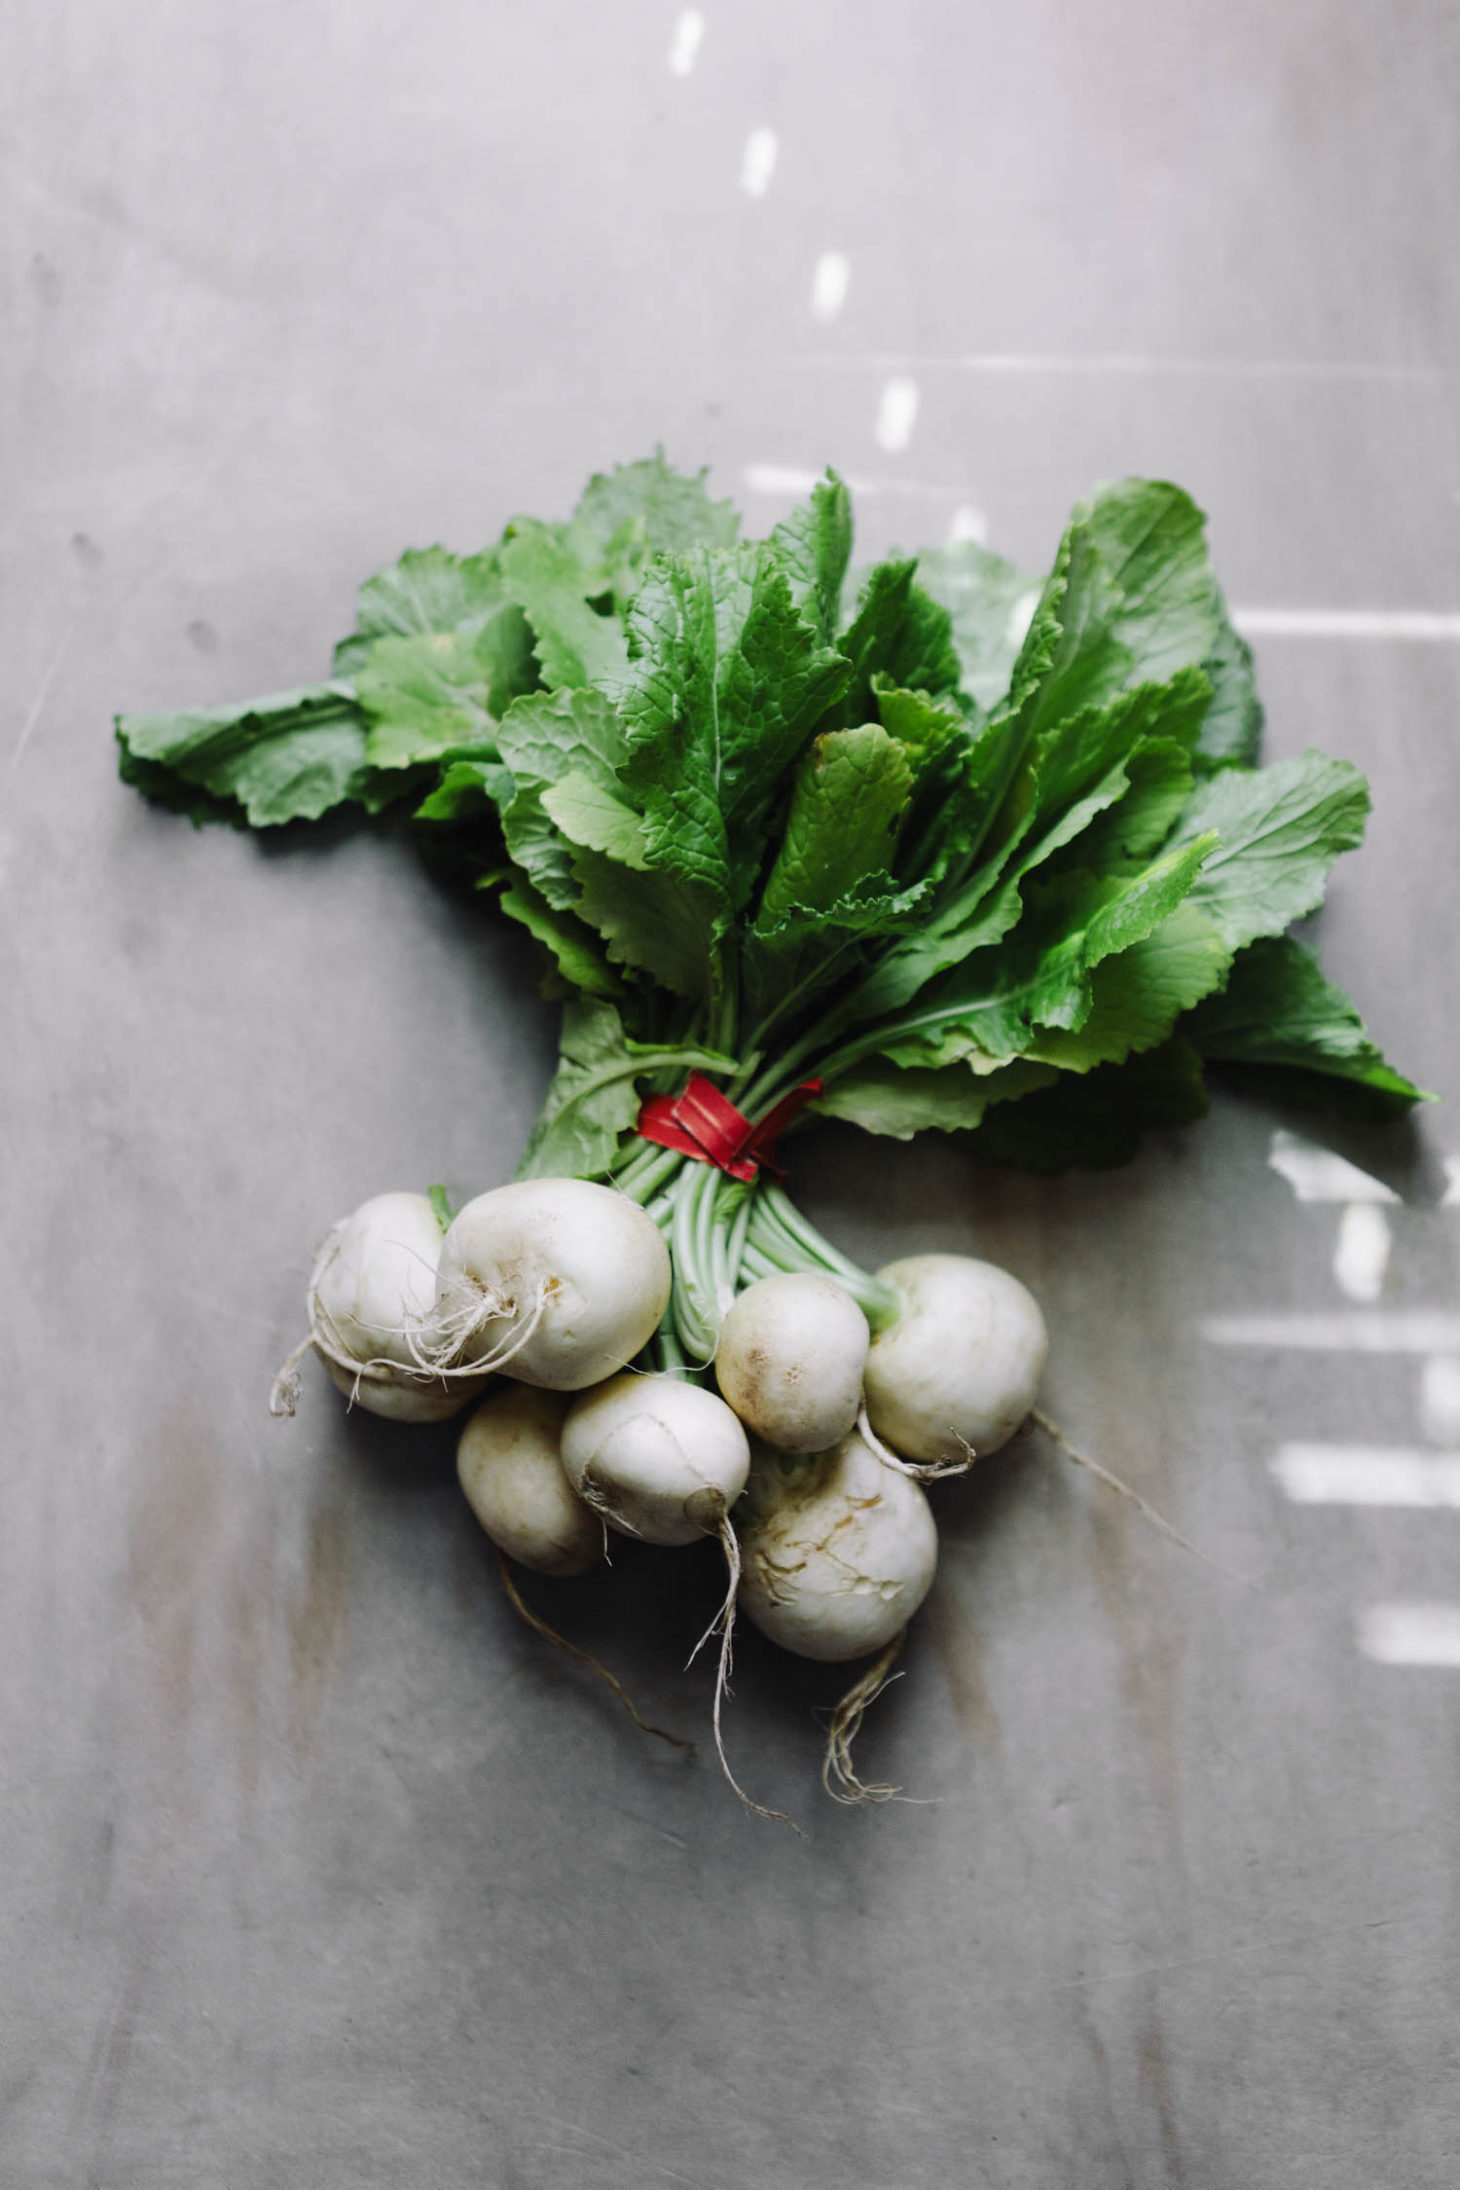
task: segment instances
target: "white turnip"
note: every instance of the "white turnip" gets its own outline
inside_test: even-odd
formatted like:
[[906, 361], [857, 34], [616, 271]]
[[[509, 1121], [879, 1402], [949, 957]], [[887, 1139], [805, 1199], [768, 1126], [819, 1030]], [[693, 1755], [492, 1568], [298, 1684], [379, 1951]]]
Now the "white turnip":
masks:
[[736, 1517], [743, 1562], [739, 1602], [748, 1617], [768, 1638], [798, 1655], [824, 1662], [841, 1662], [883, 1650], [904, 1628], [931, 1588], [937, 1560], [936, 1530], [926, 1495], [916, 1481], [890, 1467], [853, 1431], [827, 1453], [799, 1461], [759, 1452], [744, 1515]]
[[514, 1379], [545, 1388], [576, 1391], [601, 1382], [630, 1361], [654, 1334], [665, 1312], [671, 1283], [669, 1255], [657, 1226], [637, 1203], [607, 1187], [568, 1177], [521, 1181], [490, 1191], [469, 1202], [453, 1220], [442, 1243], [436, 1293], [436, 1359], [458, 1368], [473, 1365], [508, 1368]]
[[603, 1558], [603, 1524], [572, 1491], [560, 1460], [560, 1434], [568, 1402], [562, 1395], [515, 1383], [505, 1383], [478, 1406], [461, 1434], [457, 1456], [458, 1477], [473, 1511], [492, 1540], [515, 1560], [539, 1573], [564, 1577], [583, 1573]]
[[849, 1432], [857, 1420], [870, 1338], [867, 1316], [841, 1285], [820, 1272], [804, 1271], [767, 1276], [754, 1282], [736, 1298], [724, 1318], [715, 1359], [716, 1376], [725, 1399], [756, 1435], [779, 1449], [795, 1453], [823, 1451]]
[[725, 1531], [726, 1517], [745, 1486], [751, 1456], [742, 1423], [722, 1399], [698, 1386], [670, 1375], [620, 1374], [577, 1398], [563, 1426], [562, 1465], [575, 1492], [617, 1530], [660, 1545], [683, 1545]]
[[411, 1422], [438, 1421], [454, 1415], [485, 1389], [487, 1377], [446, 1377], [431, 1372], [423, 1357], [433, 1325], [437, 1264], [442, 1242], [440, 1224], [426, 1195], [394, 1191], [371, 1198], [330, 1230], [316, 1258], [306, 1295], [311, 1336], [279, 1374], [271, 1403], [275, 1412], [292, 1413], [297, 1387], [293, 1363], [312, 1346], [333, 1382], [352, 1402], [380, 1416]]
[[908, 1460], [927, 1463], [952, 1462], [973, 1452], [983, 1457], [1003, 1445], [1032, 1411], [1049, 1344], [1041, 1310], [1024, 1286], [1007, 1272], [987, 1262], [947, 1254], [927, 1254], [890, 1263], [877, 1276], [898, 1295], [899, 1313], [876, 1333], [869, 1351], [864, 1378], [868, 1419], [877, 1436]]

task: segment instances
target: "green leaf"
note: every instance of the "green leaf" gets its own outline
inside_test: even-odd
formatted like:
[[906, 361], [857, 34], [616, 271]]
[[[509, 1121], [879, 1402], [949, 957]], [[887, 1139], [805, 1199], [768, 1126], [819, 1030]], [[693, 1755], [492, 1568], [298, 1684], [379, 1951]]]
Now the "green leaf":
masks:
[[1036, 813], [1041, 819], [1060, 813], [1084, 799], [1114, 770], [1119, 772], [1122, 791], [1129, 782], [1129, 763], [1154, 739], [1189, 752], [1196, 742], [1211, 691], [1203, 670], [1189, 666], [1162, 683], [1143, 682], [1127, 688], [1105, 703], [1083, 709], [1037, 734], [1028, 753]]
[[499, 734], [504, 758], [512, 768], [515, 790], [502, 815], [508, 849], [553, 907], [575, 912], [604, 937], [611, 961], [647, 972], [675, 993], [699, 998], [709, 992], [712, 908], [702, 894], [671, 873], [650, 872], [645, 827], [626, 798], [618, 773], [628, 751], [622, 723], [611, 699], [600, 690], [586, 689], [534, 695], [518, 703], [503, 720]]
[[1203, 665], [1212, 687], [1212, 697], [1196, 751], [1197, 766], [1205, 772], [1230, 765], [1255, 766], [1258, 760], [1264, 723], [1264, 711], [1257, 695], [1252, 650], [1231, 624], [1223, 602], [1216, 643]]
[[1186, 808], [1171, 843], [1176, 847], [1212, 830], [1220, 839], [1192, 895], [1234, 949], [1262, 936], [1275, 935], [1322, 902], [1328, 870], [1338, 855], [1361, 842], [1369, 808], [1369, 790], [1361, 773], [1349, 763], [1313, 751], [1255, 772], [1227, 768], [1199, 786]]
[[1132, 1159], [1145, 1129], [1181, 1127], [1199, 1120], [1209, 1109], [1198, 1053], [1192, 1044], [1178, 1037], [1121, 1064], [1106, 1065], [1082, 1077], [1062, 1073], [1050, 1087], [990, 1111], [969, 1139], [969, 1146], [982, 1160], [1043, 1173], [1058, 1173], [1074, 1167], [1108, 1168]]
[[1063, 576], [1059, 643], [1041, 694], [1041, 724], [1106, 701], [1133, 683], [1164, 683], [1183, 667], [1199, 667], [1216, 654], [1227, 619], [1205, 548], [1203, 514], [1182, 490], [1162, 482], [1132, 479], [1104, 489], [1077, 510], [1063, 539], [1057, 566]]
[[716, 980], [714, 904], [700, 888], [666, 871], [635, 871], [587, 847], [572, 852], [578, 914], [603, 936], [610, 960], [646, 973], [674, 994], [697, 1000], [710, 997]]
[[587, 599], [610, 593], [622, 613], [650, 559], [658, 553], [684, 554], [699, 546], [728, 547], [736, 543], [740, 517], [729, 502], [711, 502], [705, 488], [706, 472], [691, 476], [675, 472], [658, 452], [653, 458], [592, 476], [566, 529], [567, 544], [584, 569]]
[[1091, 975], [1092, 1008], [1077, 1031], [1043, 1031], [1028, 1054], [1079, 1074], [1155, 1046], [1168, 1036], [1182, 1013], [1223, 985], [1234, 957], [1215, 927], [1190, 899], [1173, 910], [1148, 936], [1101, 962]]
[[819, 736], [803, 758], [796, 773], [784, 833], [763, 892], [755, 932], [760, 935], [775, 929], [793, 908], [821, 912], [854, 894], [874, 877], [889, 887], [899, 830], [912, 788], [912, 771], [904, 748], [879, 725], [868, 724]]
[[317, 818], [350, 800], [376, 810], [397, 794], [397, 788], [377, 778], [367, 764], [367, 729], [349, 684], [333, 683], [275, 694], [245, 705], [115, 719], [121, 778], [156, 799], [190, 815], [197, 822], [220, 818], [258, 828]]
[[649, 867], [642, 819], [615, 789], [611, 789], [585, 772], [573, 771], [542, 793], [542, 804], [547, 815], [572, 846], [594, 850], [631, 869], [641, 871]]
[[622, 670], [626, 658], [622, 628], [616, 616], [601, 614], [588, 603], [600, 588], [603, 572], [586, 566], [574, 549], [566, 527], [553, 527], [531, 519], [516, 519], [497, 555], [507, 593], [524, 611], [531, 626], [544, 681], [552, 688], [584, 686]]
[[1343, 1092], [1335, 1083], [1347, 1083], [1379, 1108], [1400, 1109], [1431, 1098], [1386, 1062], [1347, 995], [1324, 977], [1313, 954], [1290, 937], [1259, 940], [1238, 955], [1225, 990], [1188, 1015], [1180, 1030], [1213, 1062], [1296, 1076], [1285, 1083], [1285, 1092], [1312, 1101]]
[[979, 1053], [1000, 1062], [1034, 1047], [1036, 1028], [1080, 1029], [1094, 1007], [1089, 975], [1106, 958], [1127, 950], [1150, 934], [1180, 905], [1216, 839], [1202, 838], [1133, 873], [1100, 877], [1075, 870], [1040, 888], [1029, 917], [1004, 947], [974, 954], [921, 993], [912, 1007], [881, 1030], [877, 1048], [899, 1064], [937, 1066]]
[[762, 860], [764, 816], [784, 771], [796, 758], [815, 726], [847, 686], [848, 665], [818, 641], [793, 604], [787, 579], [772, 554], [742, 547], [660, 559], [652, 565], [629, 612], [630, 667], [616, 691], [631, 750], [622, 777], [644, 816], [648, 859], [709, 891], [727, 914], [745, 903]]
[[[509, 870], [499, 899], [503, 910], [525, 927], [550, 954], [559, 977], [571, 989], [589, 997], [612, 998], [622, 995], [622, 986], [605, 961], [594, 934], [573, 912], [553, 906], [526, 875], [517, 870]], [[504, 881], [500, 873], [481, 877], [478, 886], [485, 888]]]
[[915, 557], [885, 561], [867, 573], [854, 616], [837, 643], [852, 671], [842, 710], [842, 720], [856, 724], [876, 714], [874, 679], [935, 696], [957, 688], [960, 664], [948, 611], [914, 582], [918, 565]]
[[[974, 789], [945, 797], [939, 828], [949, 833], [937, 856], [945, 866], [973, 811], [985, 817], [974, 829], [980, 861], [911, 936], [885, 955], [857, 996], [859, 1019], [902, 1008], [934, 980], [977, 951], [999, 942], [1020, 920], [1023, 881], [1056, 855], [1098, 873], [1112, 864], [1112, 839], [1098, 825], [1120, 811], [1131, 782], [1131, 766], [1154, 747], [1176, 747], [1183, 789], [1191, 788], [1183, 747], [1195, 737], [1207, 687], [1201, 671], [1189, 669], [1163, 685], [1139, 685], [1100, 707], [1087, 708], [1036, 736], [1028, 730], [1028, 715], [1037, 701], [1038, 673], [1016, 702], [1018, 715], [991, 723], [966, 757], [965, 774]], [[1134, 841], [1150, 840], [1150, 804], [1132, 831]], [[1141, 847], [1153, 851], [1171, 815], [1163, 785], [1161, 804], [1166, 817], [1158, 836]]]
[[436, 824], [464, 824], [480, 820], [495, 812], [511, 796], [513, 785], [509, 772], [497, 761], [478, 759], [455, 759], [446, 764], [434, 789], [425, 797], [412, 816], [415, 821]]
[[829, 470], [825, 480], [817, 483], [809, 500], [773, 529], [769, 543], [786, 572], [795, 606], [808, 618], [823, 640], [829, 643], [835, 636], [840, 602], [852, 551], [853, 521], [850, 493], [835, 472]]
[[436, 545], [424, 550], [408, 550], [396, 564], [366, 580], [358, 596], [357, 631], [335, 648], [335, 675], [356, 675], [369, 659], [376, 641], [391, 636], [409, 637], [477, 628], [501, 609], [506, 600], [495, 551], [461, 558]]
[[428, 1196], [434, 1215], [443, 1234], [449, 1229], [455, 1215], [446, 1186], [434, 1183], [428, 1190]]
[[924, 1130], [959, 1131], [977, 1127], [993, 1104], [1017, 1099], [1054, 1082], [1058, 1075], [1054, 1066], [1021, 1059], [979, 1076], [962, 1063], [933, 1070], [902, 1069], [886, 1061], [872, 1061], [841, 1079], [812, 1106], [817, 1113], [839, 1118], [881, 1135], [907, 1140]]
[[1042, 589], [1042, 581], [1022, 574], [1013, 565], [978, 544], [965, 541], [922, 553], [917, 559], [916, 578], [929, 597], [948, 611], [960, 665], [958, 683], [986, 714], [1008, 693], [1014, 668]]
[[1117, 803], [1095, 817], [1077, 840], [1080, 861], [1095, 870], [1151, 857], [1167, 840], [1190, 799], [1194, 785], [1193, 758], [1185, 743], [1154, 735], [1139, 743], [1123, 764], [1129, 787]]
[[612, 798], [620, 793], [617, 771], [627, 751], [623, 730], [611, 700], [599, 690], [589, 688], [534, 694], [516, 702], [497, 727], [498, 748], [513, 777], [514, 791], [503, 811], [503, 833], [509, 852], [553, 905], [566, 910], [576, 901], [577, 887], [572, 870], [572, 850], [544, 802], [552, 790], [568, 777], [580, 778]]
[[356, 678], [359, 703], [371, 726], [366, 753], [372, 767], [390, 769], [416, 766], [459, 750], [495, 750], [497, 719], [534, 680], [527, 626], [519, 610], [509, 604], [494, 611], [480, 627], [411, 637], [384, 637], [373, 643], [369, 661]]
[[621, 1137], [635, 1128], [640, 1108], [637, 1081], [665, 1069], [726, 1071], [732, 1062], [712, 1052], [687, 1047], [643, 1045], [626, 1039], [618, 1011], [606, 1003], [571, 1001], [565, 1005], [560, 1043], [561, 1061], [518, 1167], [517, 1177], [561, 1176], [600, 1177], [609, 1170]]

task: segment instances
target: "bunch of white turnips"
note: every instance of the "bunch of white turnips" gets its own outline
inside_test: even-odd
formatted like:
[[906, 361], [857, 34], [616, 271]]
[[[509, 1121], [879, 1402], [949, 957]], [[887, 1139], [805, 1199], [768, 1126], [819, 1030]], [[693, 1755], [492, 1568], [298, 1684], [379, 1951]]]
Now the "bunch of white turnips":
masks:
[[[772, 1641], [807, 1659], [836, 1662], [879, 1656], [879, 1667], [853, 1691], [851, 1718], [858, 1719], [934, 1579], [938, 1535], [921, 1479], [955, 1471], [1002, 1445], [1031, 1413], [1048, 1346], [1040, 1308], [1019, 1280], [988, 1262], [943, 1253], [906, 1257], [877, 1273], [884, 1310], [870, 1316], [831, 1272], [811, 1268], [763, 1275], [722, 1300], [714, 1362], [667, 1369], [639, 1365], [666, 1320], [673, 1278], [670, 1250], [652, 1214], [618, 1189], [575, 1178], [534, 1178], [475, 1197], [447, 1225], [424, 1193], [378, 1195], [330, 1231], [309, 1283], [310, 1346], [353, 1403], [399, 1422], [439, 1421], [471, 1409], [458, 1445], [458, 1475], [476, 1516], [502, 1553], [544, 1576], [577, 1576], [606, 1557], [610, 1530], [666, 1547], [719, 1538], [731, 1587], [721, 1622], [723, 1676], [735, 1604]], [[842, 1756], [832, 1756], [832, 1791], [868, 1793]], [[293, 1411], [287, 1378], [275, 1408]]]

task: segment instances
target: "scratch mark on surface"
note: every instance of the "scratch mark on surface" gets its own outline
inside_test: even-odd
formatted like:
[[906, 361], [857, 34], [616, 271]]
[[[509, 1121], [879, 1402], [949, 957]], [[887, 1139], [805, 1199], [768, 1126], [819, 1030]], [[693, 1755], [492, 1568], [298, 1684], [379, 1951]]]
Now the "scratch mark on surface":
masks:
[[545, 2126], [586, 2142], [619, 2159], [628, 2161], [637, 2168], [652, 2168], [654, 2175], [668, 2181], [684, 2185], [686, 2190], [704, 2190], [701, 2184], [662, 2163], [650, 2160], [582, 2125], [552, 2117], [543, 2116]]
[[946, 370], [996, 376], [1196, 376], [1233, 379], [1318, 380], [1392, 383], [1441, 384], [1450, 377], [1442, 368], [1388, 364], [1380, 361], [1208, 358], [1130, 353], [1077, 355], [1045, 353], [983, 353], [915, 354], [892, 352], [865, 352], [855, 360], [837, 359], [883, 370]]
[[44, 671], [22, 726], [11, 756], [10, 775], [14, 775], [18, 769], [32, 735], [40, 720], [68, 647], [75, 621], [74, 617], [67, 621]]

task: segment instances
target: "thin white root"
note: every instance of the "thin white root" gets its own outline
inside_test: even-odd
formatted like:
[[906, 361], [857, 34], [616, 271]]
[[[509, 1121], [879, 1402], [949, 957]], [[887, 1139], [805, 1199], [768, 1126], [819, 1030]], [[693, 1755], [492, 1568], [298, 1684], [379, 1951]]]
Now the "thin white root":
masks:
[[516, 1312], [513, 1303], [485, 1293], [479, 1305], [468, 1301], [425, 1342], [414, 1330], [407, 1336], [414, 1364], [425, 1375], [443, 1380], [479, 1377], [503, 1367], [529, 1342], [540, 1322], [549, 1298], [548, 1282], [544, 1281], [521, 1329], [494, 1352], [464, 1363], [461, 1358], [464, 1346], [490, 1323]]
[[868, 1708], [892, 1682], [903, 1677], [890, 1671], [905, 1642], [907, 1629], [899, 1631], [841, 1698], [830, 1717], [822, 1770], [823, 1785], [834, 1800], [849, 1806], [902, 1799], [901, 1790], [888, 1783], [864, 1783], [852, 1766], [852, 1748]]
[[486, 1374], [485, 1367], [466, 1372], [411, 1367], [385, 1356], [362, 1360], [337, 1345], [326, 1334], [327, 1320], [321, 1318], [316, 1304], [311, 1300], [313, 1327], [309, 1336], [296, 1347], [278, 1371], [270, 1391], [269, 1412], [274, 1417], [291, 1417], [295, 1412], [301, 1389], [297, 1365], [310, 1350], [332, 1362], [353, 1379], [347, 1405], [354, 1407], [363, 1381], [383, 1381], [417, 1387], [444, 1385], [456, 1373]]
[[294, 1416], [302, 1387], [297, 1365], [313, 1349], [315, 1341], [312, 1335], [295, 1347], [277, 1373], [271, 1387], [269, 1403], [270, 1415], [277, 1418]]
[[748, 1795], [737, 1780], [729, 1764], [722, 1733], [722, 1703], [729, 1693], [733, 1656], [733, 1634], [741, 1571], [740, 1547], [727, 1513], [721, 1515], [719, 1535], [726, 1560], [728, 1581], [727, 1594], [719, 1614], [691, 1655], [690, 1663], [703, 1645], [718, 1628], [721, 1640], [712, 1713], [714, 1743], [723, 1774], [740, 1801], [748, 1810], [767, 1820], [784, 1823], [802, 1839], [807, 1837], [802, 1828], [787, 1814], [759, 1803]]
[[910, 1462], [894, 1452], [883, 1443], [872, 1428], [864, 1401], [858, 1416], [857, 1426], [859, 1434], [872, 1451], [887, 1465], [903, 1475], [920, 1482], [934, 1481], [963, 1474], [972, 1466], [977, 1456], [974, 1448], [961, 1438], [957, 1440], [963, 1447], [963, 1456], [956, 1459], [944, 1459], [927, 1463]]
[[[737, 1602], [742, 1563], [739, 1542], [722, 1508], [716, 1531], [726, 1558], [727, 1576], [727, 1592], [723, 1603], [691, 1651], [686, 1662], [687, 1671], [711, 1638], [733, 1626]], [[724, 1669], [728, 1675], [729, 1663], [727, 1659]]]
[[1255, 1589], [1255, 1585], [1202, 1551], [1170, 1523], [1135, 1490], [1073, 1444], [1056, 1422], [1040, 1409], [1032, 1408], [1027, 1419], [1041, 1430], [1072, 1461], [1086, 1470], [1100, 1483], [1133, 1505], [1156, 1530], [1176, 1546], [1244, 1588]]
[[608, 1560], [609, 1524], [623, 1534], [640, 1541], [644, 1540], [640, 1531], [611, 1502], [593, 1475], [590, 1465], [579, 1485], [577, 1495], [599, 1518], [604, 1537], [604, 1557]]
[[530, 1628], [560, 1650], [587, 1666], [610, 1687], [626, 1711], [640, 1729], [691, 1755], [695, 1753], [695, 1744], [646, 1720], [617, 1676], [587, 1651], [567, 1640], [530, 1608], [520, 1594], [505, 1554], [498, 1548], [497, 1557], [505, 1592], [512, 1607]]

